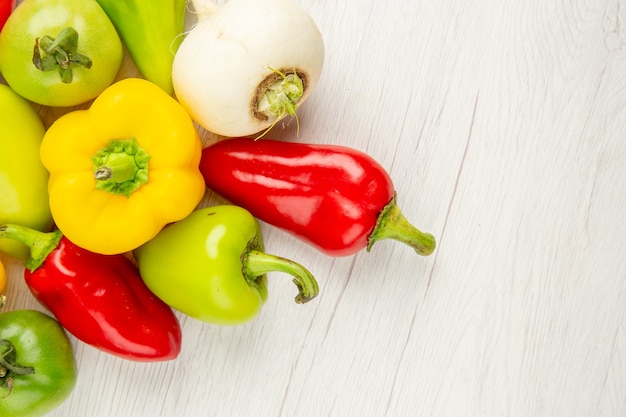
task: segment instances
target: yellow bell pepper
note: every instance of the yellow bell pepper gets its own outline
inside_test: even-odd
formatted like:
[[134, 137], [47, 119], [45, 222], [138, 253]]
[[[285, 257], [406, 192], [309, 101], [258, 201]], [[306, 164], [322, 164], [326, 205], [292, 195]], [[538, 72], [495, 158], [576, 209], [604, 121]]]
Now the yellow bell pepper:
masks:
[[131, 251], [154, 237], [166, 224], [182, 219], [192, 212], [204, 196], [206, 187], [199, 168], [202, 145], [199, 135], [189, 115], [179, 103], [154, 84], [143, 79], [128, 78], [111, 85], [93, 102], [89, 109], [72, 111], [57, 119], [44, 135], [40, 151], [42, 163], [50, 173], [48, 189], [52, 216], [58, 228], [70, 241], [87, 250], [103, 254], [115, 254]]

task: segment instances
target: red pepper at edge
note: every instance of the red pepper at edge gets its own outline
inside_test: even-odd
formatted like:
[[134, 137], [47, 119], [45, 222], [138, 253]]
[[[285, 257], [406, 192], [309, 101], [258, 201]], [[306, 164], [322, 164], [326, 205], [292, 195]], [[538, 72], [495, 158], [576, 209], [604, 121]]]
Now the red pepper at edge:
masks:
[[16, 5], [16, 0], [0, 0], [0, 29], [1, 31], [3, 27]]
[[179, 322], [171, 308], [152, 293], [143, 282], [135, 264], [123, 254], [115, 255], [103, 255], [94, 253], [78, 247], [57, 231], [44, 233], [16, 225], [0, 225], [0, 237], [20, 240], [31, 248], [31, 256], [25, 263], [24, 278], [34, 297], [51, 312], [65, 329], [80, 340], [101, 350], [125, 359], [137, 361], [164, 361], [176, 358], [180, 351], [182, 334]]
[[388, 173], [379, 163], [366, 153], [345, 146], [312, 144], [265, 139], [227, 138], [203, 149], [200, 168], [208, 188], [232, 203], [248, 210], [257, 218], [292, 234], [331, 256], [349, 256], [365, 248], [369, 251], [374, 242], [388, 238], [398, 240], [411, 246], [421, 255], [429, 255], [435, 249], [435, 240], [432, 235], [419, 231], [406, 220], [396, 204], [394, 185]]

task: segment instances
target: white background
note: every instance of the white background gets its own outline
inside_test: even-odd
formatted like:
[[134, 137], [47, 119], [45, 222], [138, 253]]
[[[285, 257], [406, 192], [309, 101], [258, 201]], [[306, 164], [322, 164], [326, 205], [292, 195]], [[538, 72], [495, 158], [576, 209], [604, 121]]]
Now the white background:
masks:
[[[300, 141], [347, 145], [367, 152], [387, 168], [394, 180], [402, 211], [416, 226], [437, 236], [439, 246], [433, 255], [423, 258], [396, 241], [377, 242], [370, 253], [332, 259], [264, 223], [266, 251], [302, 262], [319, 280], [320, 296], [305, 306], [293, 303], [295, 289], [286, 274], [270, 273], [270, 297], [254, 321], [235, 327], [217, 327], [178, 314], [183, 328], [183, 349], [178, 359], [167, 363], [133, 363], [102, 353], [72, 338], [79, 367], [78, 383], [70, 398], [49, 416], [184, 417], [212, 416], [235, 417], [397, 417], [401, 416], [472, 417], [626, 417], [626, 3], [615, 0], [469, 0], [296, 0], [316, 19], [326, 43], [326, 61], [319, 87], [299, 111]], [[10, 267], [9, 308], [40, 308], [22, 282], [20, 265], [3, 257]], [[273, 132], [276, 138], [295, 138], [295, 122]], [[58, 115], [53, 110], [39, 109], [48, 124]], [[121, 77], [133, 73], [132, 63], [127, 60]], [[208, 193], [206, 203], [220, 201]]]

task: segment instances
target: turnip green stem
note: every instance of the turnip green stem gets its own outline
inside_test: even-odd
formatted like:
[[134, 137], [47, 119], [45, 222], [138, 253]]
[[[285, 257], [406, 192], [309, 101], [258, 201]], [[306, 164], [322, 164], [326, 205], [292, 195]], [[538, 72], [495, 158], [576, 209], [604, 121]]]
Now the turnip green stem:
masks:
[[319, 291], [317, 282], [311, 273], [303, 266], [291, 260], [277, 256], [268, 254], [258, 250], [254, 249], [247, 251], [242, 257], [243, 269], [244, 275], [248, 281], [254, 281], [260, 276], [270, 272], [283, 272], [292, 275], [294, 284], [297, 286], [299, 293], [295, 298], [295, 302], [300, 304], [308, 302], [318, 295]]
[[257, 111], [264, 114], [269, 118], [281, 117], [286, 114], [293, 116], [296, 114], [297, 105], [304, 92], [304, 85], [302, 80], [295, 70], [288, 74], [270, 67], [274, 74], [269, 76], [261, 85], [267, 88], [261, 89], [263, 94], [257, 106]]
[[296, 111], [300, 101], [304, 93], [306, 84], [306, 78], [304, 74], [294, 69], [289, 71], [283, 70], [279, 70], [269, 67], [272, 72], [257, 88], [257, 96], [253, 103], [256, 103], [256, 108], [252, 111], [259, 120], [273, 120], [272, 124], [255, 139], [259, 139], [269, 132], [275, 125], [280, 120], [287, 115], [295, 117], [298, 129], [299, 131], [299, 125]]
[[431, 254], [435, 250], [436, 244], [435, 238], [432, 234], [421, 232], [407, 220], [401, 212], [397, 204], [395, 195], [391, 202], [386, 205], [380, 213], [375, 227], [373, 231], [369, 236], [367, 250], [369, 252], [373, 244], [377, 241], [385, 239], [393, 239], [409, 245], [420, 255], [426, 256]]

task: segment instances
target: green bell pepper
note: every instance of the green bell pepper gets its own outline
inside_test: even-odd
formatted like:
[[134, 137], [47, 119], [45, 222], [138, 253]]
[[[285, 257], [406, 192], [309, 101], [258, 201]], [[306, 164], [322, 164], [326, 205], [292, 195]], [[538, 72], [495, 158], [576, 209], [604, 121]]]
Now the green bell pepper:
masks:
[[308, 270], [296, 262], [264, 252], [263, 238], [259, 223], [246, 209], [232, 205], [222, 205], [197, 209], [184, 219], [165, 227], [157, 236], [134, 251], [143, 280], [154, 294], [172, 307], [194, 318], [214, 324], [229, 325], [239, 324], [251, 320], [260, 310], [267, 298], [267, 272], [277, 271], [291, 274], [299, 292], [295, 300], [298, 303], [306, 303], [318, 294], [318, 283]]
[[0, 314], [0, 416], [23, 417], [31, 417], [42, 416], [57, 407], [69, 396], [75, 385], [77, 374], [76, 364], [71, 344], [65, 331], [55, 319], [41, 312], [34, 310], [14, 310]]
[[183, 40], [185, 22], [186, 0], [97, 0], [97, 1], [113, 23], [126, 45], [129, 53], [138, 69], [144, 78], [156, 84], [169, 94], [173, 96], [172, 67], [175, 53]]
[[[4, 84], [0, 84], [0, 224], [17, 224], [41, 231], [47, 231], [52, 228], [53, 222], [48, 201], [48, 172], [41, 163], [39, 155], [40, 145], [45, 132], [44, 125], [32, 105]], [[9, 239], [0, 239], [0, 251], [16, 259], [25, 260], [30, 254], [29, 249], [22, 243]]]
[[123, 54], [123, 45], [113, 24], [95, 0], [23, 0], [16, 7], [0, 33], [0, 71], [9, 86], [24, 98], [42, 105], [56, 107], [69, 107], [79, 105], [95, 98], [114, 81], [122, 62]]

